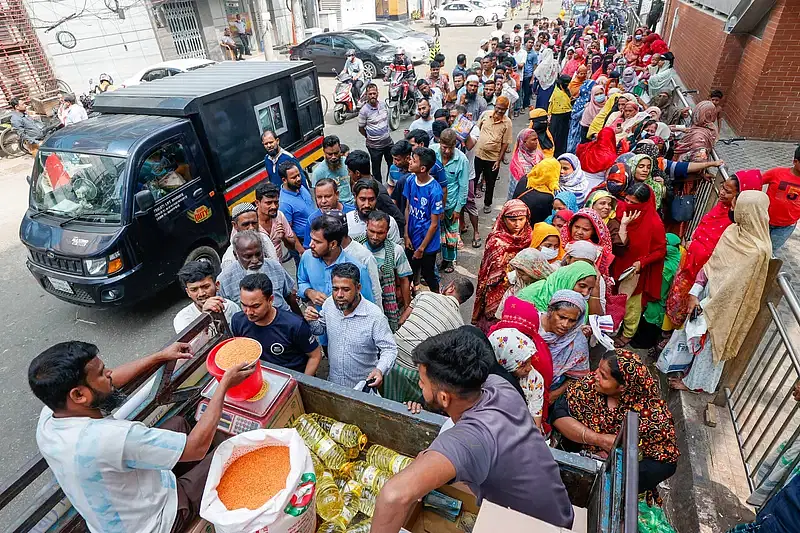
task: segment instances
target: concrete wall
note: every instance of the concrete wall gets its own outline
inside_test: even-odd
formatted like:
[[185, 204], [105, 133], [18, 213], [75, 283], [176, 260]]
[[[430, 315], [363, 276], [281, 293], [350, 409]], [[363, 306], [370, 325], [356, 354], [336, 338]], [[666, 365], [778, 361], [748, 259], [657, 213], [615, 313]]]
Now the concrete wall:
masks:
[[797, 38], [800, 28], [800, 0], [779, 0], [768, 15], [769, 19], [762, 35], [739, 34], [731, 35], [724, 32], [725, 18], [682, 1], [672, 0], [664, 19], [664, 27], [661, 34], [669, 39], [668, 43], [676, 58], [676, 68], [687, 88], [698, 89], [700, 97], [705, 98], [711, 89], [721, 89], [725, 94], [725, 119], [738, 135], [758, 139], [799, 141], [800, 133], [796, 126], [800, 118], [800, 109], [794, 104], [800, 96], [800, 42]]
[[[51, 62], [57, 77], [66, 81], [78, 95], [88, 91], [90, 77], [96, 84], [100, 73], [109, 73], [118, 84], [144, 67], [162, 60], [161, 53], [145, 7], [146, 3], [136, 3], [124, 10], [125, 19], [121, 20], [119, 16], [106, 8], [102, 0], [66, 0], [58, 2], [47, 0], [28, 0], [26, 4], [35, 26], [45, 26], [73, 13], [79, 13], [78, 17], [69, 20], [45, 34], [44, 29], [37, 29], [37, 33]], [[76, 38], [76, 46], [68, 50], [56, 41], [57, 31], [70, 31]]]

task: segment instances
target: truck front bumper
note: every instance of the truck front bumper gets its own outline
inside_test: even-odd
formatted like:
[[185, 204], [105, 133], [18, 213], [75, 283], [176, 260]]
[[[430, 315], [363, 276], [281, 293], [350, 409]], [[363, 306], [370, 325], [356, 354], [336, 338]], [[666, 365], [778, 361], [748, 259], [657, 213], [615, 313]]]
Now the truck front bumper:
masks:
[[28, 268], [39, 284], [45, 291], [64, 301], [82, 306], [103, 308], [127, 305], [144, 298], [149, 293], [144, 285], [143, 274], [141, 264], [118, 275], [91, 277], [72, 275], [47, 268], [28, 259], [26, 263]]

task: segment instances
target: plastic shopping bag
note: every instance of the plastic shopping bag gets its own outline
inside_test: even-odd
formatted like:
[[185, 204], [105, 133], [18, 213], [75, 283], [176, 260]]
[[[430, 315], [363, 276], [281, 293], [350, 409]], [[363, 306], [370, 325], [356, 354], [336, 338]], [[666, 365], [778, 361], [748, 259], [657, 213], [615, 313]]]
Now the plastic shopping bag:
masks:
[[[222, 443], [214, 453], [200, 508], [200, 516], [213, 524], [217, 533], [313, 533], [316, 523], [315, 502], [316, 476], [307, 446], [295, 429], [262, 429], [239, 434]], [[285, 487], [258, 509], [243, 509], [228, 510], [219, 499], [216, 489], [223, 474], [229, 465], [244, 454], [266, 446], [285, 446], [289, 448], [290, 468]]]
[[707, 329], [708, 331], [707, 324], [704, 314], [700, 314], [695, 320], [687, 320], [684, 329], [686, 337], [686, 341], [690, 351], [695, 356], [699, 355], [705, 348], [708, 340]]
[[645, 501], [639, 501], [638, 506], [638, 533], [675, 533], [675, 529], [671, 525], [667, 519], [662, 509], [656, 506], [649, 506]]
[[693, 360], [694, 355], [687, 344], [687, 337], [686, 328], [674, 331], [667, 345], [661, 353], [656, 363], [656, 366], [660, 372], [666, 374], [674, 372], [685, 372], [690, 366]]

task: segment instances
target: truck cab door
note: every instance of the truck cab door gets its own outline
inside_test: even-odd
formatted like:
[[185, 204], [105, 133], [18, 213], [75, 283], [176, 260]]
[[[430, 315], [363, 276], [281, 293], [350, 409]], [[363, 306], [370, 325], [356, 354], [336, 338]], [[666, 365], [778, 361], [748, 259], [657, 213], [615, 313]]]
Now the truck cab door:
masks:
[[303, 142], [320, 134], [323, 124], [322, 108], [319, 93], [319, 86], [316, 70], [310, 69], [293, 75], [292, 76], [293, 97]]
[[159, 276], [173, 276], [183, 263], [186, 257], [201, 241], [216, 248], [227, 240], [227, 221], [223, 194], [216, 194], [210, 170], [191, 126], [187, 123], [184, 132], [170, 135], [142, 151], [134, 163], [133, 194], [149, 190], [155, 201], [154, 206], [145, 213], [136, 213], [137, 206], [134, 200], [134, 215], [141, 223], [136, 225], [139, 233], [133, 237], [145, 261], [155, 261], [159, 266]]

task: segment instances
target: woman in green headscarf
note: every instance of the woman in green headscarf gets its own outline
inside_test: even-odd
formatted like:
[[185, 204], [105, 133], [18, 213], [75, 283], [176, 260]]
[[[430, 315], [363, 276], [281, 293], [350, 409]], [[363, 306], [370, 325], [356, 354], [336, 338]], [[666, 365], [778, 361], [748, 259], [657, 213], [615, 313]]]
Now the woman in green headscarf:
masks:
[[656, 209], [660, 209], [662, 200], [665, 192], [665, 187], [662, 178], [654, 178], [653, 173], [655, 163], [650, 155], [644, 154], [636, 154], [628, 159], [625, 163], [630, 174], [636, 182], [644, 182], [652, 189], [655, 195], [655, 201]]
[[[667, 298], [669, 294], [672, 283], [680, 264], [682, 252], [681, 240], [676, 234], [666, 233], [667, 248], [663, 271], [663, 278], [661, 290], [661, 299], [657, 301], [652, 301], [647, 304], [643, 314], [644, 322], [640, 323], [640, 327], [631, 345], [637, 348], [652, 348], [660, 339], [665, 318]], [[667, 331], [665, 335], [670, 336], [673, 331]]]
[[589, 195], [584, 207], [592, 209], [600, 215], [607, 227], [611, 236], [612, 246], [612, 250], [615, 256], [623, 253], [626, 245], [627, 233], [624, 234], [626, 238], [624, 241], [620, 235], [621, 221], [616, 218], [616, 211], [618, 200], [606, 190], [596, 190]]
[[546, 312], [554, 294], [559, 290], [571, 290], [580, 293], [587, 301], [597, 281], [597, 271], [593, 266], [583, 261], [577, 261], [570, 265], [560, 268], [545, 279], [528, 286], [517, 293], [517, 298], [533, 303], [540, 312]]

